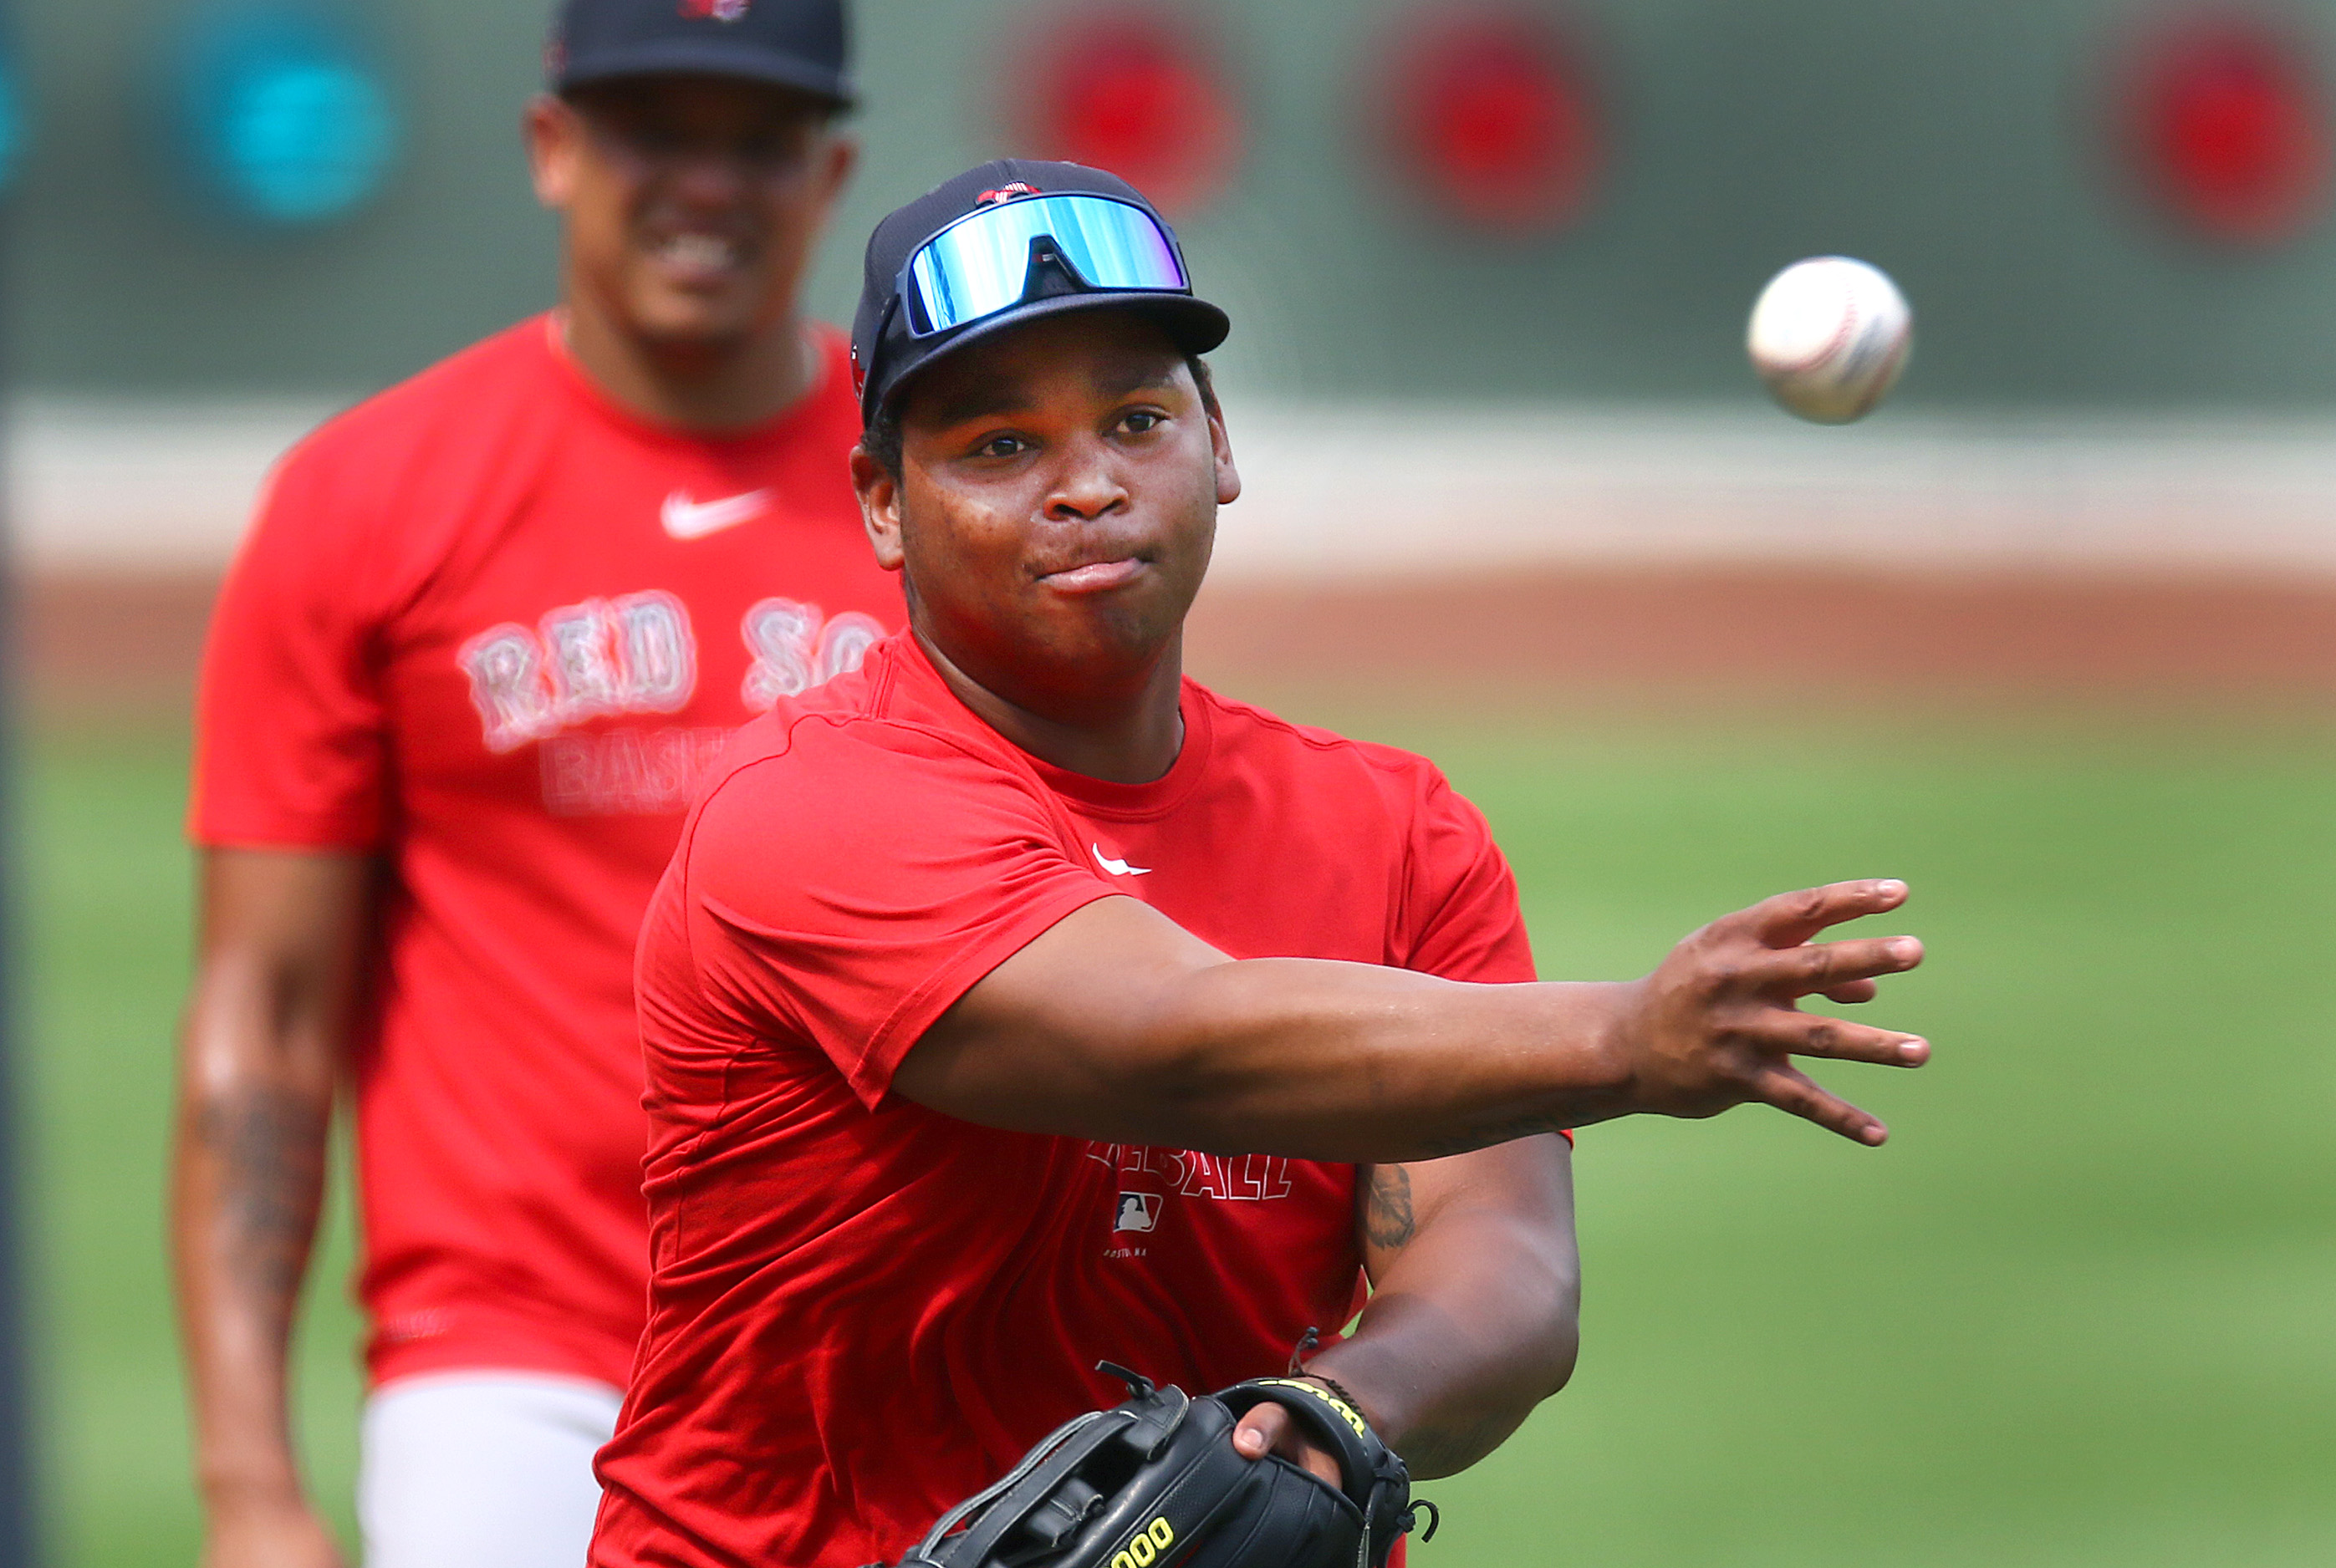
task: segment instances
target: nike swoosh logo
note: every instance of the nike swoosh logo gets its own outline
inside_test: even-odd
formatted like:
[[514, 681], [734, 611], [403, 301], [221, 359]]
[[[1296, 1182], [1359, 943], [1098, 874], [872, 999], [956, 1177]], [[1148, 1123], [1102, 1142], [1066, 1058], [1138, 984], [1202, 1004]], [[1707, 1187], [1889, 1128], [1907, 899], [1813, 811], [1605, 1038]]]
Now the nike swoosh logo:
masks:
[[1151, 868], [1134, 866], [1124, 860], [1105, 856], [1097, 845], [1091, 845], [1091, 848], [1098, 863], [1106, 872], [1114, 876], [1138, 876], [1151, 874]]
[[695, 501], [686, 491], [676, 490], [667, 496], [660, 509], [660, 522], [665, 531], [675, 539], [688, 540], [702, 537], [761, 517], [768, 508], [772, 495], [764, 489], [744, 494], [705, 502]]

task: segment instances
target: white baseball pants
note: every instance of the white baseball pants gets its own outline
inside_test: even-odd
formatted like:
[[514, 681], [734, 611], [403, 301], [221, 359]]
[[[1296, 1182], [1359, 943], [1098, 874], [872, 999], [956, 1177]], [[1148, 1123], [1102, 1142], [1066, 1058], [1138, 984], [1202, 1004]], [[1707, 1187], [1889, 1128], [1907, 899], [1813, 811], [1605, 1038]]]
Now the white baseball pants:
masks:
[[369, 1397], [362, 1416], [358, 1505], [365, 1568], [582, 1568], [600, 1495], [590, 1467], [595, 1452], [612, 1436], [622, 1397], [618, 1389], [589, 1379], [522, 1372], [466, 1371], [416, 1376], [390, 1382]]

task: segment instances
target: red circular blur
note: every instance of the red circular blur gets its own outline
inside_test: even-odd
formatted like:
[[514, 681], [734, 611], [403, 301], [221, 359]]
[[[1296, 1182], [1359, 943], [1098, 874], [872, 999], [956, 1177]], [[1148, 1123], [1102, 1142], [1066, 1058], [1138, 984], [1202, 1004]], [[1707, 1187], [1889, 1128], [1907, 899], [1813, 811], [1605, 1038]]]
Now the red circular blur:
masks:
[[1241, 141], [1241, 116], [1214, 55], [1196, 26], [1158, 12], [1116, 7], [1049, 12], [1024, 29], [1020, 69], [1008, 74], [1017, 91], [1008, 112], [1022, 150], [1030, 156], [1074, 161], [1105, 169], [1127, 179], [1172, 217], [1191, 212], [1223, 190], [1238, 163]]
[[1386, 59], [1384, 102], [1394, 154], [1408, 182], [1431, 204], [1480, 228], [1518, 235], [1551, 232], [1579, 218], [1592, 195], [1602, 158], [1600, 111], [1588, 75], [1572, 44], [1544, 16], [1523, 11], [1438, 5], [1412, 15], [1390, 37]]
[[2266, 247], [2293, 238], [2316, 223], [2328, 207], [2331, 158], [2327, 107], [2321, 82], [2302, 42], [2286, 31], [2258, 19], [2224, 14], [2175, 24], [2149, 37], [2136, 53], [2126, 103], [2130, 155], [2143, 181], [2162, 208], [2192, 230], [2214, 240], [2242, 246]]

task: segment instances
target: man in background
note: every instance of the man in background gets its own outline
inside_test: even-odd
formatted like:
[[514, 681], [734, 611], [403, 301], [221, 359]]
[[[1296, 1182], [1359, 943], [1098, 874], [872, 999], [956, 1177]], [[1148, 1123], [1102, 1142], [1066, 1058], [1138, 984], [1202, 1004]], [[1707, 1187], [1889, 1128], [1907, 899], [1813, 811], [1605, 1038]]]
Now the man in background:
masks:
[[525, 131], [537, 194], [563, 217], [561, 303], [327, 423], [279, 464], [219, 605], [202, 675], [190, 832], [202, 855], [200, 958], [184, 1032], [173, 1227], [209, 1568], [325, 1568], [341, 1556], [303, 1486], [288, 1428], [287, 1350], [318, 1214], [334, 1101], [351, 1089], [365, 1250], [359, 1292], [370, 1320], [359, 1507], [371, 1568], [522, 1568], [581, 1562], [598, 1495], [589, 1461], [611, 1429], [645, 1309], [642, 1074], [630, 984], [635, 934], [702, 763], [753, 713], [849, 668], [901, 616], [898, 590], [869, 557], [846, 464], [860, 423], [844, 344], [798, 316], [801, 280], [855, 154], [835, 121], [851, 102], [842, 0], [759, 0], [752, 6], [657, 0], [569, 0]]

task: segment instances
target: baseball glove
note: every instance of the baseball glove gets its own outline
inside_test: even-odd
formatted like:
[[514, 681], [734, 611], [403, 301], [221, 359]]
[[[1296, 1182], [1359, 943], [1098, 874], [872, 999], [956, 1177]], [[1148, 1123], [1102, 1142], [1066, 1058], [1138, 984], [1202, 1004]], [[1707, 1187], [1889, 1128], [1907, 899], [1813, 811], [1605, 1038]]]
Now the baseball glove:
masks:
[[[1099, 1368], [1126, 1381], [1134, 1397], [1114, 1408], [1081, 1416], [1041, 1441], [1001, 1480], [948, 1512], [897, 1568], [1383, 1568], [1394, 1542], [1416, 1523], [1406, 1468], [1346, 1400], [1294, 1378], [1256, 1379], [1197, 1399], [1107, 1362]], [[1251, 1461], [1233, 1449], [1231, 1435], [1241, 1416], [1267, 1401], [1283, 1406], [1305, 1434], [1339, 1460], [1345, 1485], [1335, 1487], [1277, 1456]]]

